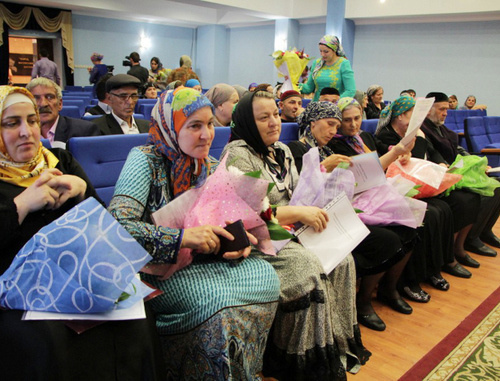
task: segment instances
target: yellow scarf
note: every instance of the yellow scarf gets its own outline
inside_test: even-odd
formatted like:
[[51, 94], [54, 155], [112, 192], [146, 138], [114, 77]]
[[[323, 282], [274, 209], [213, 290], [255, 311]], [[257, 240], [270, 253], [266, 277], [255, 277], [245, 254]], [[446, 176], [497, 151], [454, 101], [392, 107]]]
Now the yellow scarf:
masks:
[[[8, 153], [0, 134], [0, 180], [23, 187], [28, 187], [34, 183], [45, 169], [54, 168], [57, 164], [59, 160], [47, 149], [43, 147], [41, 143], [35, 156], [29, 162], [23, 163], [19, 163], [12, 160]], [[8, 96], [13, 93], [21, 93], [29, 97], [37, 110], [36, 104], [33, 97], [29, 91], [23, 88], [8, 86], [0, 86], [0, 109], [3, 114], [4, 104]], [[1, 120], [2, 115], [0, 115]]]

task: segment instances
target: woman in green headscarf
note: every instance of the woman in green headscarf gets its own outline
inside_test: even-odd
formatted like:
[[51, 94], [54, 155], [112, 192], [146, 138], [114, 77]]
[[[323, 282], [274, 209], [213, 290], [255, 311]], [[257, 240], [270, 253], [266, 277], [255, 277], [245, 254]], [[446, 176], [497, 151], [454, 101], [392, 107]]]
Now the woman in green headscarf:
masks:
[[314, 61], [311, 67], [312, 69], [307, 82], [302, 86], [301, 91], [304, 94], [315, 93], [313, 101], [318, 101], [322, 89], [328, 87], [336, 88], [340, 93], [340, 97], [353, 97], [356, 91], [356, 87], [354, 77], [354, 73], [337, 36], [326, 35], [319, 41], [319, 49], [321, 57]]

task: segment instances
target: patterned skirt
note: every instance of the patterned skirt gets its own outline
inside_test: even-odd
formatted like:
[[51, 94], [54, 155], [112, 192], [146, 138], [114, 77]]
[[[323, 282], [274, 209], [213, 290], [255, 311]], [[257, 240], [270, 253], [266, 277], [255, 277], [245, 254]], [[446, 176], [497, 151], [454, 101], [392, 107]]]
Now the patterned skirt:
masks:
[[275, 314], [279, 292], [279, 280], [272, 266], [253, 254], [241, 262], [223, 261], [212, 256], [200, 255], [196, 257], [192, 264], [175, 273], [168, 280], [160, 281], [155, 277], [143, 274], [145, 280], [161, 290], [163, 294], [151, 300], [150, 305], [156, 313], [157, 326], [162, 344], [168, 379], [173, 380], [187, 379], [192, 380], [205, 379], [222, 380], [226, 379], [253, 380], [262, 369], [262, 360], [268, 334]]

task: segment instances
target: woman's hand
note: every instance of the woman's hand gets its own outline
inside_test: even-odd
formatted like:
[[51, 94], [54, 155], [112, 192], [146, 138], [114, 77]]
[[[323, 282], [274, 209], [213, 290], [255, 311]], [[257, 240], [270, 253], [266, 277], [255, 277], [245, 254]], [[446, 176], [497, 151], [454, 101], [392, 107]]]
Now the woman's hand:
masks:
[[397, 145], [393, 146], [392, 150], [394, 150], [395, 155], [399, 156], [409, 154], [413, 148], [415, 144], [416, 138], [413, 138], [412, 140], [405, 145], [403, 145], [400, 141]]
[[87, 187], [87, 185], [85, 181], [79, 177], [74, 175], [60, 175], [53, 178], [47, 182], [47, 185], [56, 190], [59, 194], [59, 198], [56, 203], [53, 207], [53, 209], [57, 209], [62, 205], [69, 199], [77, 197], [78, 201], [79, 202], [83, 200]]
[[398, 159], [401, 165], [405, 165], [410, 162], [411, 156], [411, 152], [408, 152], [408, 153], [401, 155], [400, 155]]
[[[238, 251], [228, 252], [224, 253], [223, 256], [224, 258], [229, 260], [241, 258], [241, 257], [246, 258], [250, 254], [251, 250], [251, 246], [247, 246], [247, 247]], [[258, 243], [258, 239], [248, 232], [246, 232], [247, 235], [251, 244], [255, 245]]]
[[58, 169], [52, 168], [43, 172], [35, 182], [16, 197], [14, 198], [14, 202], [16, 205], [19, 218], [18, 218], [20, 225], [28, 214], [43, 209], [53, 209], [59, 199], [59, 192], [48, 184], [51, 181], [55, 178], [63, 174]]
[[316, 232], [320, 232], [325, 229], [329, 220], [328, 214], [322, 209], [314, 206], [295, 206], [300, 209], [298, 209], [298, 213], [299, 221], [304, 224], [312, 226]]
[[347, 156], [338, 154], [332, 154], [320, 163], [326, 168], [327, 172], [331, 172], [337, 167], [339, 163], [344, 162], [351, 163], [351, 158]]

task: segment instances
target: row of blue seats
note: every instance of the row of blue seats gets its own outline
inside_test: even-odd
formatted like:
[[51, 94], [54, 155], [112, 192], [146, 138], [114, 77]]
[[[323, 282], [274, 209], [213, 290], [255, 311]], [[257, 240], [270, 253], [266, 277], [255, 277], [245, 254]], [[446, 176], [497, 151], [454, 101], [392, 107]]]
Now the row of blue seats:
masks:
[[[73, 155], [81, 165], [89, 177], [97, 192], [104, 202], [108, 205], [113, 195], [115, 185], [129, 152], [133, 147], [145, 144], [147, 139], [148, 134], [137, 134], [133, 135], [111, 135], [91, 137], [80, 137], [72, 138], [68, 141], [67, 148]], [[209, 153], [214, 157], [219, 158], [230, 137], [230, 127], [217, 127], [215, 130], [215, 136]], [[285, 144], [298, 139], [298, 125], [295, 123], [283, 123], [280, 139]], [[51, 146], [46, 139], [43, 142], [45, 146]]]
[[475, 117], [469, 117], [465, 119], [465, 130], [464, 132], [470, 152], [476, 154], [483, 156], [487, 156], [489, 165], [493, 167], [500, 166], [500, 116], [477, 116]]

